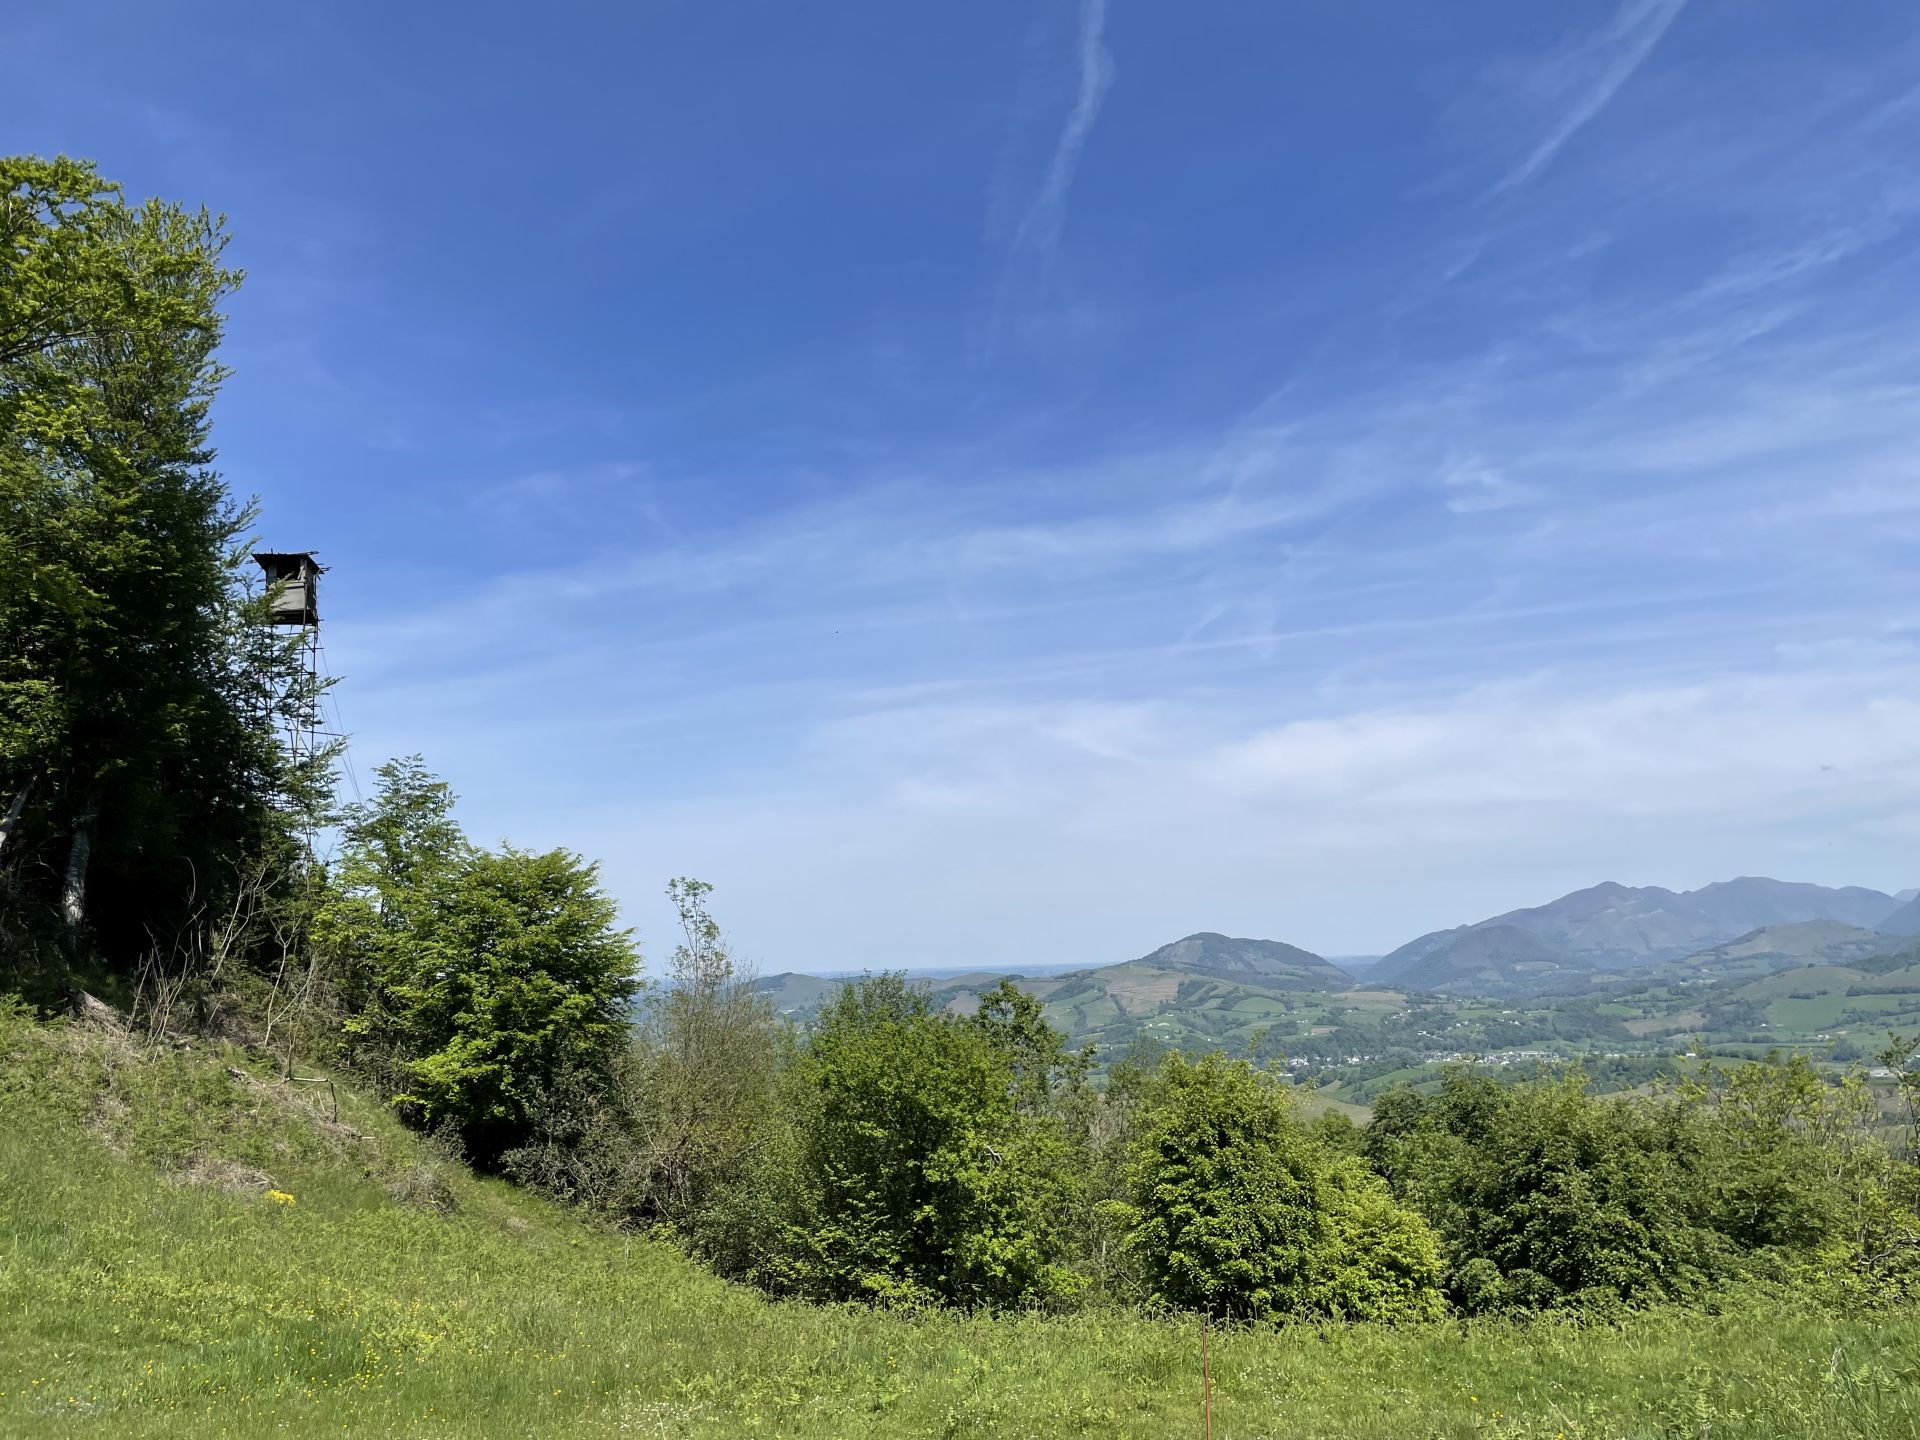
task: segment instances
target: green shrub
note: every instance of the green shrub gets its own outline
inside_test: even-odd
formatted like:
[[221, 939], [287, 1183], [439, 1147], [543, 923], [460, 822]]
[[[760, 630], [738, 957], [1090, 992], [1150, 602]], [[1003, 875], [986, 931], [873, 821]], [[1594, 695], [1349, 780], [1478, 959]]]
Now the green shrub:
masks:
[[1906, 1298], [1920, 1289], [1920, 1174], [1894, 1157], [1875, 1132], [1881, 1120], [1877, 1098], [1859, 1073], [1832, 1082], [1798, 1056], [1711, 1071], [1663, 1108], [1670, 1126], [1686, 1133], [1700, 1212], [1714, 1229], [1753, 1258], [1757, 1269], [1863, 1301]]
[[1064, 1142], [1052, 1122], [1017, 1112], [1020, 1085], [1009, 1052], [981, 1026], [933, 1012], [926, 995], [892, 974], [849, 984], [822, 1017], [798, 1061], [799, 1169], [807, 1219], [792, 1230], [791, 1280], [801, 1291], [824, 1297], [1007, 1307], [1063, 1299], [1076, 1280], [1062, 1262], [1065, 1244], [1061, 1223], [1071, 1190]]
[[1358, 1159], [1339, 1157], [1330, 1159], [1317, 1184], [1322, 1229], [1305, 1309], [1310, 1313], [1345, 1319], [1382, 1321], [1439, 1318], [1447, 1309], [1442, 1289], [1444, 1266], [1437, 1236], [1420, 1216], [1395, 1201], [1387, 1185]]
[[1457, 1072], [1447, 1077], [1439, 1096], [1426, 1102], [1408, 1092], [1384, 1099], [1368, 1132], [1368, 1153], [1398, 1195], [1427, 1217], [1443, 1237], [1451, 1262], [1449, 1287], [1456, 1302], [1469, 1311], [1636, 1304], [1686, 1293], [1713, 1276], [1731, 1272], [1732, 1247], [1703, 1220], [1684, 1150], [1653, 1108], [1626, 1098], [1601, 1099], [1586, 1095], [1581, 1077], [1511, 1086]]
[[1168, 1055], [1137, 1148], [1132, 1176], [1137, 1219], [1130, 1245], [1143, 1259], [1151, 1298], [1159, 1304], [1244, 1319], [1311, 1315], [1411, 1320], [1441, 1313], [1439, 1248], [1424, 1221], [1396, 1204], [1384, 1185], [1356, 1161], [1325, 1150], [1301, 1127], [1288, 1095], [1269, 1075], [1215, 1053], [1195, 1062]]

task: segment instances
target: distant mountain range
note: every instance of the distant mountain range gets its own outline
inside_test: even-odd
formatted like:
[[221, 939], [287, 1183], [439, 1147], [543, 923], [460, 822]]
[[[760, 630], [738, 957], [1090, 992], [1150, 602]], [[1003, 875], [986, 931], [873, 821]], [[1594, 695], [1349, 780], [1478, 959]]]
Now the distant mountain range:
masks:
[[[1746, 876], [1686, 891], [1603, 883], [1551, 901], [1416, 938], [1354, 974], [1313, 952], [1282, 942], [1199, 931], [1135, 959], [1071, 972], [1013, 976], [1082, 1034], [1111, 1037], [1143, 1027], [1181, 1027], [1181, 1017], [1200, 1010], [1251, 1015], [1285, 1012], [1289, 996], [1406, 992], [1491, 997], [1590, 992], [1671, 975], [1759, 975], [1814, 963], [1847, 964], [1896, 948], [1894, 938], [1920, 935], [1920, 892], [1895, 895], [1859, 887], [1836, 888]], [[799, 1019], [815, 1013], [838, 990], [841, 980], [789, 973], [756, 982], [782, 1013]], [[937, 999], [963, 1011], [1009, 972], [985, 970], [929, 980]]]
[[[1629, 970], [1672, 962], [1770, 927], [1823, 921], [1889, 933], [1920, 933], [1920, 899], [1903, 906], [1895, 896], [1861, 887], [1836, 888], [1744, 876], [1680, 893], [1660, 887], [1632, 887], [1609, 882], [1571, 893], [1545, 905], [1516, 910], [1472, 924], [1423, 935], [1387, 955], [1367, 972], [1370, 984], [1414, 988], [1456, 988], [1483, 994], [1486, 983], [1539, 989], [1568, 972], [1584, 970]], [[1520, 932], [1536, 942], [1531, 950], [1511, 934], [1491, 943], [1467, 939], [1489, 931]], [[1910, 923], [1913, 929], [1887, 928]]]

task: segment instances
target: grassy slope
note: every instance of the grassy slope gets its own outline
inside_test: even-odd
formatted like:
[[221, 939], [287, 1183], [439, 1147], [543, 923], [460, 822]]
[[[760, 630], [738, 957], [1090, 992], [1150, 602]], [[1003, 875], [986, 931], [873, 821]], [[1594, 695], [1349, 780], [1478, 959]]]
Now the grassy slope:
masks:
[[[668, 1247], [599, 1233], [532, 1199], [433, 1159], [357, 1095], [342, 1095], [342, 1129], [323, 1123], [314, 1096], [228, 1075], [234, 1055], [137, 1056], [123, 1040], [0, 1022], [0, 1435], [428, 1435], [1152, 1436], [1199, 1434], [1196, 1331], [1191, 1324], [1113, 1317], [972, 1319], [774, 1304], [709, 1278]], [[1363, 1326], [1214, 1335], [1215, 1434], [1225, 1440], [1265, 1437], [1845, 1437], [1878, 1440], [1920, 1436], [1920, 1321], [1910, 1317], [1840, 1320], [1752, 1312], [1728, 1316], [1647, 1315], [1625, 1329], [1440, 1325], [1398, 1332]], [[258, 1194], [266, 1175], [297, 1200], [290, 1208]]]

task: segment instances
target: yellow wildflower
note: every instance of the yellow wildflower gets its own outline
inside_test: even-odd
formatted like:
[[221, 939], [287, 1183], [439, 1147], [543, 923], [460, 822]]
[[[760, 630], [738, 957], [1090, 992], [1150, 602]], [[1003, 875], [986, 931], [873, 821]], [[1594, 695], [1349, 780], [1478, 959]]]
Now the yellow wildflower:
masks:
[[275, 1189], [266, 1191], [263, 1198], [280, 1206], [291, 1207], [296, 1204], [295, 1197], [286, 1191]]

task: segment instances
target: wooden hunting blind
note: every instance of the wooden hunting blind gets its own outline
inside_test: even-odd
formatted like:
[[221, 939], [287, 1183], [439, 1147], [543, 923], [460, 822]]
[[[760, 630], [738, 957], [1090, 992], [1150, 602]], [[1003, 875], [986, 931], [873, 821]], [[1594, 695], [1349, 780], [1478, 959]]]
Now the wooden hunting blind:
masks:
[[264, 573], [270, 610], [270, 623], [277, 626], [316, 627], [319, 622], [317, 607], [317, 579], [326, 567], [320, 565], [311, 552], [255, 552], [254, 558]]

